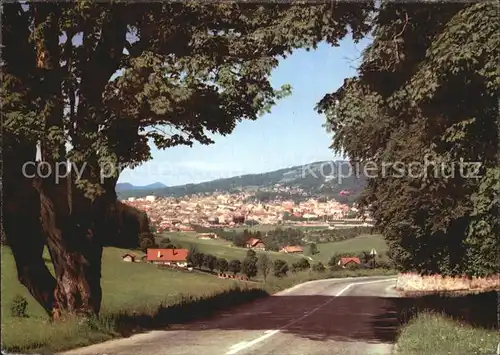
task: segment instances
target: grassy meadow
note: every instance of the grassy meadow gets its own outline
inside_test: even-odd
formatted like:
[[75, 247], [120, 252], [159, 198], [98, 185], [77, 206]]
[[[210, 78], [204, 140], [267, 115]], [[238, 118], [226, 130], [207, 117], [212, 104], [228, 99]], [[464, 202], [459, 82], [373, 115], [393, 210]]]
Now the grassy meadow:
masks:
[[369, 235], [371, 234], [366, 234], [342, 241], [325, 243], [318, 243], [317, 246], [319, 253], [313, 256], [313, 259], [324, 263], [329, 261], [332, 255], [336, 253], [351, 253], [356, 254], [363, 251], [369, 251], [374, 247], [379, 255], [381, 255], [389, 249], [382, 235], [377, 234]]
[[[228, 261], [234, 259], [243, 260], [246, 256], [248, 249], [236, 247], [230, 242], [221, 238], [212, 240], [210, 239], [199, 239], [196, 237], [197, 233], [191, 232], [167, 232], [161, 234], [157, 241], [161, 241], [161, 239], [167, 237], [175, 244], [188, 249], [192, 246], [196, 246], [199, 251], [206, 254], [211, 254], [217, 257], [227, 259]], [[266, 253], [271, 259], [282, 259], [286, 261], [290, 264], [301, 259], [303, 256], [295, 254], [288, 254], [270, 251], [263, 252], [261, 251], [257, 251], [258, 254]]]
[[[12, 254], [9, 247], [2, 247], [2, 286], [2, 320], [1, 325], [2, 339], [2, 349], [14, 352], [34, 352], [43, 354], [87, 345], [145, 330], [162, 328], [207, 315], [218, 310], [256, 299], [293, 286], [299, 283], [322, 278], [368, 276], [391, 274], [389, 270], [347, 270], [319, 273], [308, 271], [301, 272], [282, 278], [269, 277], [267, 283], [221, 279], [203, 272], [189, 272], [158, 268], [153, 264], [123, 262], [121, 256], [128, 251], [139, 255], [136, 251], [114, 248], [105, 248], [102, 262], [103, 266], [102, 275], [103, 300], [100, 319], [83, 323], [74, 319], [52, 323], [41, 308], [22, 285], [18, 281]], [[26, 317], [20, 318], [11, 316], [12, 301], [17, 294], [27, 299], [28, 303]], [[244, 257], [245, 248], [240, 251]], [[213, 241], [198, 240], [204, 243]]]
[[496, 291], [472, 294], [458, 295], [453, 293], [433, 294], [425, 296], [407, 295], [408, 299], [399, 310], [403, 326], [398, 337], [395, 355], [447, 355], [451, 354], [462, 355], [491, 355], [496, 354], [497, 347], [500, 342], [500, 334], [498, 330], [498, 322], [496, 309], [498, 302], [498, 295]]
[[500, 337], [498, 331], [493, 329], [484, 329], [471, 326], [452, 319], [444, 315], [428, 312], [420, 315], [408, 323], [408, 325], [401, 331], [397, 345], [396, 355], [447, 355], [451, 354], [462, 355], [495, 355], [497, 346], [500, 341]]
[[[103, 315], [117, 313], [125, 309], [138, 312], [148, 311], [151, 306], [156, 307], [161, 304], [176, 304], [185, 296], [191, 296], [200, 297], [219, 293], [241, 283], [221, 279], [201, 273], [189, 273], [180, 271], [160, 269], [153, 265], [144, 263], [129, 263], [121, 261], [121, 255], [129, 251], [123, 249], [113, 248], [105, 248], [103, 255], [102, 285], [103, 291], [103, 304], [102, 311]], [[67, 329], [52, 325], [48, 327], [46, 314], [29, 293], [18, 281], [13, 257], [8, 247], [2, 247], [2, 282], [1, 286], [2, 298], [1, 308], [2, 314], [1, 330], [2, 334], [2, 346], [13, 347], [29, 348], [37, 344], [50, 344], [56, 347], [59, 339], [63, 345], [68, 341], [63, 334], [68, 333], [67, 338], [74, 338], [76, 329]], [[27, 313], [28, 317], [24, 318], [11, 317], [10, 307], [13, 299], [16, 295], [24, 296], [28, 301]], [[99, 341], [113, 335], [97, 332], [82, 335], [81, 343], [85, 343], [97, 337]]]
[[[375, 234], [371, 235], [367, 234], [342, 241], [325, 243], [318, 243], [317, 246], [319, 253], [314, 255], [308, 255], [306, 247], [306, 254], [288, 254], [270, 251], [265, 251], [271, 259], [282, 259], [286, 261], [290, 264], [297, 261], [305, 256], [314, 262], [321, 262], [325, 265], [335, 253], [351, 253], [356, 254], [363, 251], [369, 251], [374, 247], [380, 255], [388, 250], [387, 244], [381, 235]], [[175, 244], [188, 249], [193, 245], [201, 252], [230, 260], [235, 259], [241, 260], [245, 258], [247, 249], [233, 246], [232, 243], [221, 238], [213, 240], [196, 238], [197, 233], [193, 232], [164, 232], [159, 236], [158, 241], [167, 237]]]

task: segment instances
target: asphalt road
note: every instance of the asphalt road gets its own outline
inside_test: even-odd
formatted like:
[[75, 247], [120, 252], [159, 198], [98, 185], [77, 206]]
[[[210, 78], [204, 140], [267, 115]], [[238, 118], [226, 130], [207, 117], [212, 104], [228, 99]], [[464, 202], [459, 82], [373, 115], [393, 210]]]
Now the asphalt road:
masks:
[[189, 323], [174, 330], [165, 330], [136, 335], [129, 338], [115, 340], [65, 352], [66, 355], [248, 355], [389, 355], [392, 351], [397, 329], [397, 321], [395, 317], [394, 302], [397, 295], [394, 289], [395, 278], [372, 277], [374, 278], [323, 280], [306, 283], [272, 296], [226, 311], [206, 320]]

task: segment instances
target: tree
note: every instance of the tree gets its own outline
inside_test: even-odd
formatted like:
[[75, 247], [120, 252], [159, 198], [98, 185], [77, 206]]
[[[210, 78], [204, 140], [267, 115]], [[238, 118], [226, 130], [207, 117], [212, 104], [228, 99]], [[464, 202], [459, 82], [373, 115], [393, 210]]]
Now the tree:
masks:
[[257, 264], [257, 259], [252, 257], [246, 257], [243, 261], [241, 269], [244, 274], [249, 278], [251, 278], [257, 275], [258, 271]]
[[219, 258], [218, 260], [217, 258], [216, 269], [220, 271], [220, 273], [224, 273], [229, 270], [229, 265], [227, 260], [223, 258]]
[[249, 258], [256, 258], [256, 252], [254, 250], [250, 249], [249, 249], [246, 254], [246, 257]]
[[317, 262], [319, 263], [313, 265], [313, 268], [312, 266], [313, 271], [320, 272], [324, 272], [326, 269], [324, 265], [320, 262]]
[[174, 244], [173, 244], [169, 238], [164, 238], [160, 241], [159, 245], [161, 248], [170, 249], [177, 249], [178, 247]]
[[205, 254], [201, 252], [198, 252], [193, 255], [194, 261], [193, 266], [201, 269], [204, 266]]
[[164, 238], [162, 238], [161, 242], [160, 240], [160, 245], [164, 245], [171, 244], [171, 242], [170, 238], [166, 237]]
[[[2, 13], [3, 132], [2, 136], [4, 204], [3, 227], [17, 263], [19, 279], [49, 314], [58, 317], [60, 313], [99, 314], [102, 296], [100, 284], [102, 245], [117, 234], [116, 223], [108, 223], [118, 219], [113, 209], [116, 202], [115, 186], [122, 168], [135, 166], [151, 158], [150, 140], [160, 149], [181, 145], [214, 143], [206, 132], [227, 135], [243, 119], [255, 119], [291, 90], [288, 85], [276, 90], [270, 85], [269, 76], [281, 56], [285, 56], [297, 48], [312, 48], [322, 39], [334, 45], [350, 31], [357, 40], [370, 29], [367, 20], [374, 3], [295, 5], [291, 4], [187, 3], [134, 3], [114, 2], [105, 5], [80, 1], [76, 2], [40, 2], [3, 4]], [[34, 161], [38, 141], [46, 175], [34, 176], [35, 181], [22, 172], [24, 163]], [[55, 279], [44, 264], [41, 254], [44, 244], [48, 246], [55, 270]], [[74, 168], [61, 165], [70, 159]]]
[[288, 265], [286, 261], [279, 259], [278, 259], [274, 261], [274, 264], [273, 269], [275, 277], [281, 277], [286, 276], [289, 268], [288, 269]]
[[188, 252], [187, 261], [189, 265], [196, 266], [196, 255], [198, 252], [196, 245], [191, 245]]
[[317, 246], [315, 243], [310, 243], [309, 246], [309, 253], [310, 255], [314, 255], [319, 253]]
[[310, 268], [310, 264], [308, 260], [305, 258], [301, 258], [300, 260], [292, 264], [292, 271], [301, 271], [306, 270]]
[[140, 248], [142, 252], [147, 253], [147, 249], [151, 248], [153, 249], [158, 247], [157, 243], [156, 243], [154, 235], [151, 233], [142, 233], [140, 236]]
[[[465, 273], [479, 276], [497, 273], [500, 261], [499, 214], [494, 192], [500, 185], [498, 138], [498, 78], [497, 51], [500, 45], [498, 4], [489, 2], [466, 4], [383, 4], [375, 21], [374, 41], [364, 53], [357, 77], [345, 80], [344, 85], [333, 94], [325, 96], [318, 106], [319, 111], [327, 115], [327, 129], [334, 133], [332, 148], [347, 155], [363, 176], [369, 166], [368, 185], [361, 199], [361, 207], [371, 211], [377, 226], [388, 242], [393, 260], [400, 271], [417, 271], [421, 273], [457, 275]], [[433, 24], [423, 28], [422, 20]]]
[[273, 266], [272, 260], [269, 258], [267, 254], [262, 254], [258, 257], [257, 266], [258, 270], [260, 271], [264, 278], [264, 282], [266, 282], [268, 276], [270, 271]]
[[209, 270], [211, 272], [215, 269], [217, 262], [217, 258], [214, 256], [210, 254], [206, 254], [204, 257], [203, 262], [203, 266]]
[[234, 274], [235, 275], [240, 272], [242, 267], [241, 262], [240, 260], [235, 260], [237, 259], [229, 261], [228, 270]]
[[334, 269], [338, 267], [338, 263], [339, 259], [334, 255], [329, 260], [327, 264], [330, 269]]

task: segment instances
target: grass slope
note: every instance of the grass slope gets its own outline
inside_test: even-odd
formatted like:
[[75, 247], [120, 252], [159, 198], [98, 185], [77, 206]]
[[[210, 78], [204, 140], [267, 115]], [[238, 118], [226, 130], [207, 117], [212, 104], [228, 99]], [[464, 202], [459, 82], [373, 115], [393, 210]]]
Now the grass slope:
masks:
[[[223, 239], [208, 240], [204, 239], [199, 239], [195, 236], [198, 234], [191, 232], [169, 232], [165, 233], [162, 233], [160, 238], [158, 238], [159, 242], [163, 238], [168, 237], [173, 243], [177, 244], [183, 248], [189, 249], [191, 246], [195, 246], [201, 252], [207, 254], [211, 254], [217, 257], [226, 258], [228, 261], [234, 259], [243, 260], [246, 256], [248, 249], [233, 246], [232, 243]], [[299, 260], [304, 255], [279, 253], [279, 252], [266, 251], [265, 253], [272, 259], [281, 259], [286, 261], [290, 264]], [[257, 254], [261, 254], [265, 252], [257, 251]]]
[[[236, 284], [244, 285], [235, 281], [224, 280], [200, 273], [188, 273], [179, 271], [160, 269], [150, 264], [122, 262], [121, 257], [127, 250], [115, 248], [105, 248], [103, 255], [102, 285], [103, 291], [103, 307], [102, 311], [104, 315], [119, 312], [125, 309], [140, 312], [148, 311], [151, 306], [156, 307], [160, 304], [175, 304], [185, 296], [199, 297], [219, 293], [232, 287]], [[2, 316], [1, 328], [2, 338], [2, 346], [28, 348], [34, 344], [50, 344], [57, 349], [57, 342], [66, 343], [68, 338], [72, 338], [75, 346], [95, 341], [93, 337], [98, 336], [97, 341], [106, 339], [112, 335], [105, 332], [98, 334], [81, 334], [75, 337], [77, 330], [67, 326], [47, 326], [47, 318], [43, 310], [36, 302], [22, 285], [18, 282], [15, 265], [10, 248], [2, 246], [2, 282], [1, 286], [2, 298], [1, 306]], [[13, 298], [18, 294], [24, 296], [28, 301], [27, 318], [15, 318], [11, 316], [10, 308]]]
[[491, 355], [495, 354], [497, 345], [500, 341], [500, 336], [498, 331], [473, 327], [469, 325], [465, 325], [445, 316], [430, 312], [421, 314], [410, 322], [402, 331], [399, 338], [396, 355], [447, 355], [451, 354], [462, 355]]
[[[34, 352], [52, 354], [57, 351], [91, 344], [149, 329], [158, 329], [208, 315], [219, 310], [261, 297], [307, 281], [323, 278], [387, 275], [392, 273], [386, 270], [363, 270], [355, 271], [345, 270], [334, 272], [319, 273], [308, 271], [292, 274], [284, 278], [269, 277], [267, 284], [253, 282], [249, 283], [221, 279], [202, 273], [192, 273], [158, 268], [150, 264], [122, 262], [121, 256], [129, 250], [114, 248], [105, 248], [103, 255], [103, 270], [102, 274], [103, 302], [100, 319], [82, 323], [72, 319], [63, 322], [51, 323], [41, 308], [22, 285], [18, 282], [12, 253], [8, 247], [2, 247], [2, 283], [1, 287], [2, 299], [1, 345], [3, 350], [20, 353]], [[11, 317], [10, 306], [15, 295], [24, 296], [28, 301], [27, 318]], [[208, 246], [213, 241], [203, 241]]]
[[360, 236], [342, 241], [326, 243], [319, 243], [317, 246], [319, 253], [314, 255], [313, 259], [324, 263], [329, 261], [333, 254], [338, 253], [351, 253], [356, 254], [363, 251], [369, 251], [374, 247], [379, 255], [380, 255], [388, 250], [388, 247], [385, 241], [381, 235], [375, 234], [371, 235], [367, 234], [368, 235], [360, 235]]

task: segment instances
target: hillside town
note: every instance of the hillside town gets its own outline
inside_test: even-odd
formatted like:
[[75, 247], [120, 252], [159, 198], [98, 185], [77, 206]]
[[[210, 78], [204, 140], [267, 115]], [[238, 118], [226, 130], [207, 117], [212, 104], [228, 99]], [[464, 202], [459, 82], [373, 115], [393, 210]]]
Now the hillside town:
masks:
[[296, 202], [289, 200], [273, 200], [263, 203], [255, 203], [247, 202], [253, 194], [249, 192], [231, 193], [216, 192], [211, 194], [197, 194], [186, 196], [182, 198], [147, 196], [143, 198], [129, 198], [123, 202], [147, 213], [151, 223], [157, 227], [159, 231], [193, 231], [192, 224], [207, 227], [231, 227], [241, 224], [268, 224], [273, 225], [286, 223], [291, 224], [327, 224], [336, 221], [345, 220], [349, 218], [358, 222], [363, 219], [368, 226], [370, 219], [368, 215], [360, 216], [359, 211], [355, 206], [351, 207], [332, 199], [320, 202], [317, 198], [311, 198], [302, 202]]

